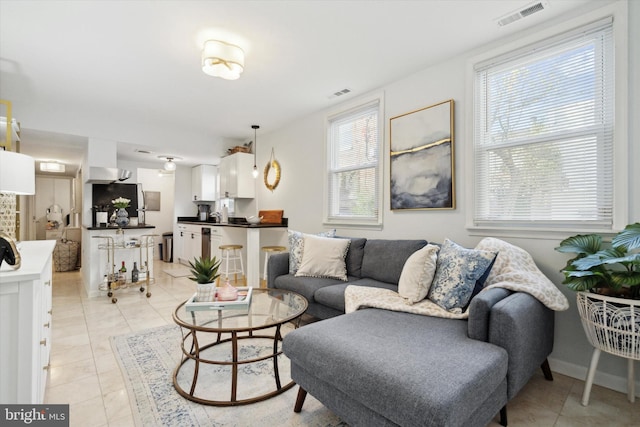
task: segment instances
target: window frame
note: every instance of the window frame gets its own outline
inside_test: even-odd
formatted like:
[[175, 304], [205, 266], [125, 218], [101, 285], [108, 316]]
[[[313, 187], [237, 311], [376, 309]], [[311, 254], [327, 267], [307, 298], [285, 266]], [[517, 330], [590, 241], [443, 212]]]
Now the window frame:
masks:
[[[384, 124], [384, 94], [381, 92], [346, 103], [341, 104], [327, 112], [325, 118], [324, 143], [325, 165], [323, 183], [323, 224], [332, 227], [375, 229], [382, 229], [383, 221], [383, 201], [384, 197], [383, 176], [384, 155], [383, 151], [385, 131]], [[377, 193], [377, 217], [371, 221], [359, 218], [337, 218], [329, 216], [329, 204], [330, 190], [329, 186], [331, 171], [332, 156], [331, 135], [331, 125], [333, 120], [357, 112], [377, 103], [377, 126], [378, 158], [376, 163], [377, 175], [376, 181]]]
[[[571, 233], [613, 233], [622, 229], [627, 224], [629, 216], [629, 147], [627, 135], [628, 109], [628, 78], [627, 5], [619, 2], [559, 24], [514, 40], [470, 58], [467, 62], [466, 79], [468, 83], [466, 94], [468, 100], [466, 108], [466, 135], [468, 143], [465, 149], [466, 191], [465, 200], [468, 207], [466, 211], [466, 228], [470, 235], [542, 238], [555, 238]], [[613, 17], [613, 26], [612, 30], [615, 55], [614, 62], [614, 97], [613, 174], [613, 184], [612, 223], [611, 227], [585, 224], [571, 221], [550, 225], [546, 223], [537, 223], [530, 226], [522, 226], [496, 221], [475, 221], [476, 199], [474, 179], [476, 171], [476, 163], [474, 155], [475, 121], [476, 112], [474, 107], [475, 81], [475, 70], [478, 65], [550, 40], [567, 36], [577, 29], [609, 17]]]

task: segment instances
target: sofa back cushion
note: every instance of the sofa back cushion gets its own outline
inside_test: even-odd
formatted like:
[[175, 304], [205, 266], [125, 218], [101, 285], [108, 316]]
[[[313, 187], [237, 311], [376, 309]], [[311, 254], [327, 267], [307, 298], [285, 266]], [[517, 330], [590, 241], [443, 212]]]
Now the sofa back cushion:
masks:
[[[364, 253], [364, 247], [367, 240], [366, 238], [356, 238], [353, 237], [349, 238], [351, 242], [349, 248], [345, 261], [347, 270], [347, 275], [350, 276], [361, 277], [362, 262]], [[342, 237], [336, 236], [337, 239]]]
[[364, 246], [364, 252], [362, 260], [362, 264], [361, 277], [368, 278], [397, 285], [404, 265], [407, 259], [416, 251], [426, 246], [427, 240], [396, 240], [368, 239]]

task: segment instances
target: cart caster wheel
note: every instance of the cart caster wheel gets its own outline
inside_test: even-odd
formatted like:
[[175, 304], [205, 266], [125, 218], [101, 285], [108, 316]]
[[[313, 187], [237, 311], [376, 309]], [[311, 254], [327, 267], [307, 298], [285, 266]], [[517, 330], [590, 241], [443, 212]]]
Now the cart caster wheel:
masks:
[[139, 288], [140, 292], [144, 292], [145, 288], [143, 287], [141, 287]]
[[114, 305], [117, 301], [117, 298], [113, 297], [115, 298], [111, 298], [113, 299], [111, 300]]
[[147, 292], [146, 297], [149, 298], [151, 297], [151, 293]]
[[107, 296], [108, 294], [108, 297], [112, 297], [113, 295], [113, 293], [112, 292], [108, 292]]

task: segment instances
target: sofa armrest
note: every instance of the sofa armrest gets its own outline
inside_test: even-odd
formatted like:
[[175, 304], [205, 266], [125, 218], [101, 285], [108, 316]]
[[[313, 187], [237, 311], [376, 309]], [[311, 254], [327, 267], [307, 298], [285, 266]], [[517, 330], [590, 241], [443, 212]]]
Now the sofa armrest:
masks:
[[267, 267], [267, 288], [275, 288], [275, 280], [278, 276], [285, 275], [289, 273], [289, 253], [288, 252], [284, 253], [280, 253], [269, 256]]
[[520, 292], [516, 292], [495, 303], [491, 311], [489, 319], [489, 342], [498, 345], [506, 350], [508, 354], [508, 370], [507, 374], [508, 388], [508, 399], [513, 398], [542, 364], [553, 349], [554, 331], [554, 312], [546, 307], [534, 297], [528, 294]]
[[472, 299], [469, 307], [468, 330], [468, 335], [470, 338], [486, 342], [489, 338], [489, 320], [491, 310], [496, 303], [512, 294], [512, 291], [502, 288], [490, 288], [482, 291]]

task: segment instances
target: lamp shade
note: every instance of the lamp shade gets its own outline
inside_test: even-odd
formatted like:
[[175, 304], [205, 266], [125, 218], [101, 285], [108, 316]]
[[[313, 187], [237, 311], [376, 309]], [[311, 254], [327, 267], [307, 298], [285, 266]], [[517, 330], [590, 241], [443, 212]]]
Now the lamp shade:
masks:
[[31, 157], [23, 154], [2, 150], [0, 150], [0, 193], [12, 193], [22, 195], [30, 195], [35, 194], [35, 160]]
[[229, 80], [234, 80], [239, 78], [244, 68], [244, 51], [238, 46], [217, 40], [209, 40], [204, 43], [202, 54], [202, 68], [203, 72], [209, 75]]

